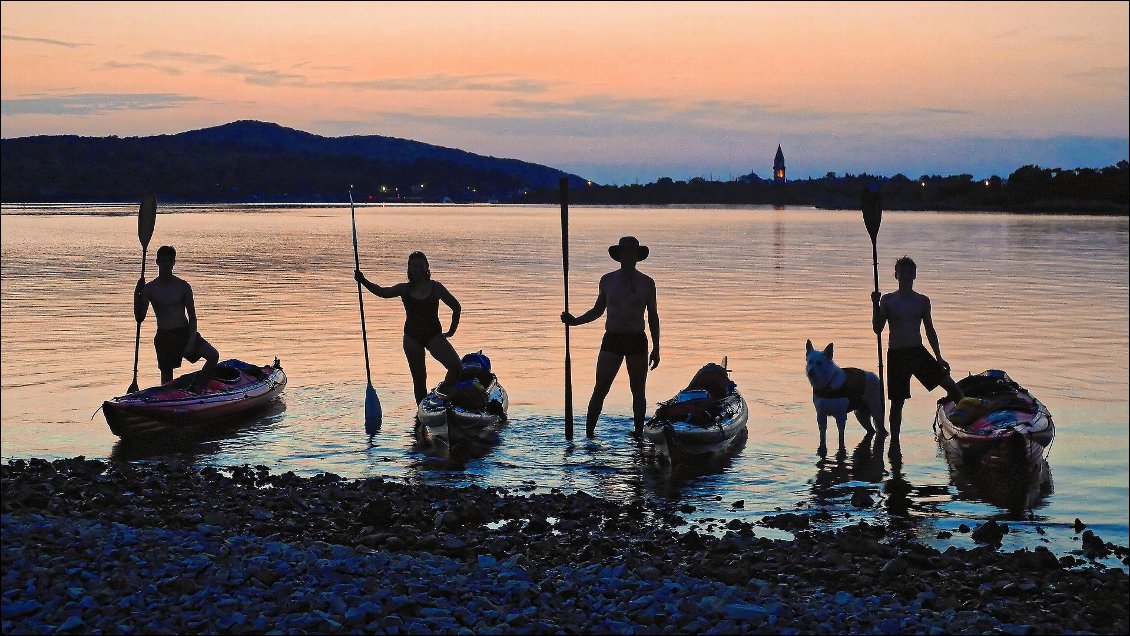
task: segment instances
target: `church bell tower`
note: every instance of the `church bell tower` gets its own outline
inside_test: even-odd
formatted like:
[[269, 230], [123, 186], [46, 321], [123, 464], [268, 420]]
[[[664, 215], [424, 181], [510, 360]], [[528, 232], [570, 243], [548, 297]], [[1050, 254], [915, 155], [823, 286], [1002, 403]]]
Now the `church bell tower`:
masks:
[[773, 183], [784, 183], [786, 180], [786, 168], [783, 153], [780, 145], [778, 145], [773, 165]]

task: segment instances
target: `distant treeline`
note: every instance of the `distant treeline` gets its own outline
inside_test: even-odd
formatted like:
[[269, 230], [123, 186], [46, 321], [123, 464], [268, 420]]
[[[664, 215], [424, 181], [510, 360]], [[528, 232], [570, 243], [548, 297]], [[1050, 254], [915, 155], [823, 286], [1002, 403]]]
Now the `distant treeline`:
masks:
[[441, 203], [445, 202], [558, 203], [558, 179], [567, 177], [573, 204], [639, 205], [708, 204], [811, 206], [844, 209], [859, 208], [861, 188], [874, 182], [880, 185], [884, 208], [908, 210], [996, 210], [1128, 214], [1130, 168], [1125, 160], [1107, 168], [1051, 169], [1024, 165], [1005, 179], [976, 180], [970, 175], [918, 177], [827, 174], [821, 178], [774, 183], [751, 174], [726, 182], [695, 178], [685, 182], [664, 177], [645, 185], [598, 185], [554, 168], [513, 159], [484, 156], [410, 140], [381, 136], [324, 137], [267, 122], [243, 121], [178, 134], [140, 137], [35, 136], [0, 141], [0, 201], [7, 203], [133, 202], [151, 194], [163, 203], [343, 202], [351, 185], [357, 201]]
[[[1124, 215], [1130, 213], [1130, 165], [1124, 160], [1112, 166], [1096, 170], [1091, 168], [1065, 169], [1025, 165], [1003, 179], [997, 176], [978, 181], [968, 174], [952, 176], [924, 175], [914, 180], [900, 174], [890, 178], [863, 174], [838, 176], [831, 172], [822, 178], [776, 183], [750, 175], [735, 181], [713, 181], [697, 178], [684, 182], [665, 177], [645, 185], [590, 185], [570, 190], [570, 202], [580, 204], [632, 205], [710, 204], [735, 205], [745, 204], [807, 206], [831, 209], [859, 209], [862, 189], [872, 183], [879, 183], [883, 208], [898, 210], [963, 210], [1049, 212]], [[558, 200], [559, 193], [551, 189], [539, 189], [524, 197], [529, 202], [551, 203]]]
[[116, 137], [40, 136], [2, 140], [0, 144], [0, 199], [4, 202], [132, 202], [150, 193], [163, 202], [343, 202], [351, 185], [355, 199], [379, 201], [470, 202], [512, 199], [535, 187], [556, 187], [560, 177], [567, 177], [576, 188], [585, 180], [550, 167], [512, 159], [485, 156], [404, 139], [376, 135], [327, 138], [265, 122], [244, 121], [173, 135], [122, 138]]

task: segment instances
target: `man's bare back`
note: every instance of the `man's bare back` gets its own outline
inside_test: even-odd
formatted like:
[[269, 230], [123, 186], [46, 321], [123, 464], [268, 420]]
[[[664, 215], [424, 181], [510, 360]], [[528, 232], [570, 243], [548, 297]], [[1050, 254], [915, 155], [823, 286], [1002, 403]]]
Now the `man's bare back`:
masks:
[[605, 331], [609, 333], [643, 333], [645, 329], [644, 313], [650, 300], [655, 297], [655, 283], [651, 277], [636, 270], [629, 272], [619, 269], [602, 276], [599, 285], [599, 290], [607, 305], [607, 311]]

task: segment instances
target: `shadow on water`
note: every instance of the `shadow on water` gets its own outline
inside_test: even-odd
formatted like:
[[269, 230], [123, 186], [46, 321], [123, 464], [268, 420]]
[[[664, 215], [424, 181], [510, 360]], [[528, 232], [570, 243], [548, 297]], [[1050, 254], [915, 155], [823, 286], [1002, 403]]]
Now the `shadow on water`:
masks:
[[213, 424], [206, 428], [165, 435], [149, 439], [127, 440], [120, 439], [114, 445], [108, 458], [113, 461], [129, 461], [171, 456], [190, 463], [218, 454], [222, 441], [241, 439], [253, 440], [274, 428], [283, 419], [286, 409], [285, 398], [274, 401], [245, 418]]
[[676, 455], [669, 460], [658, 455], [650, 444], [638, 441], [642, 462], [642, 476], [645, 487], [658, 496], [671, 501], [676, 501], [685, 494], [693, 492], [697, 485], [713, 476], [721, 475], [731, 468], [746, 446], [748, 435], [748, 430], [741, 433], [729, 448], [720, 452], [688, 455]]
[[816, 464], [817, 472], [809, 483], [812, 502], [819, 507], [850, 509], [862, 514], [868, 511], [886, 515], [901, 526], [917, 524], [917, 519], [937, 515], [940, 503], [948, 498], [948, 485], [916, 485], [911, 483], [904, 472], [901, 445], [896, 442], [887, 447], [891, 437], [885, 434], [868, 433], [858, 444], [849, 456], [846, 448], [842, 447], [833, 455], [820, 457]]
[[956, 490], [955, 499], [986, 502], [1002, 510], [1002, 514], [993, 516], [998, 519], [1019, 521], [1029, 519], [1034, 511], [1043, 506], [1047, 496], [1053, 493], [1054, 488], [1050, 466], [1044, 458], [1037, 463], [1021, 462], [1011, 466], [991, 467], [980, 464], [963, 463], [950, 451], [949, 446], [939, 440], [947, 460], [951, 483]]
[[481, 440], [472, 438], [459, 440], [454, 444], [450, 444], [447, 440], [431, 435], [425, 426], [416, 419], [414, 423], [412, 434], [413, 440], [411, 448], [425, 457], [429, 469], [448, 471], [465, 471], [471, 461], [483, 459], [494, 450], [501, 440], [501, 435], [496, 432], [491, 440]]

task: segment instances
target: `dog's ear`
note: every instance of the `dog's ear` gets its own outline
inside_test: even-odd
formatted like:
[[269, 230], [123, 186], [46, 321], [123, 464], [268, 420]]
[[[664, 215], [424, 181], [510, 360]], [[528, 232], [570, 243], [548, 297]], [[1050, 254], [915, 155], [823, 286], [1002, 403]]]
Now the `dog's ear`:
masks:
[[811, 353], [814, 349], [811, 339], [808, 340], [806, 340], [806, 353]]
[[831, 343], [830, 342], [824, 350], [824, 354], [830, 359], [832, 359], [833, 355], [833, 344]]

